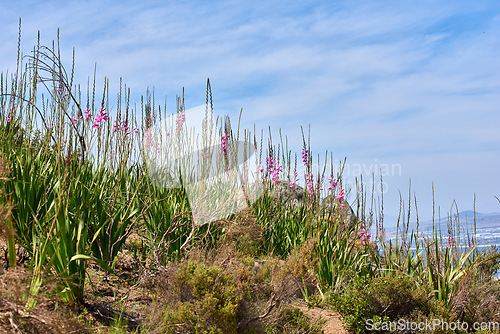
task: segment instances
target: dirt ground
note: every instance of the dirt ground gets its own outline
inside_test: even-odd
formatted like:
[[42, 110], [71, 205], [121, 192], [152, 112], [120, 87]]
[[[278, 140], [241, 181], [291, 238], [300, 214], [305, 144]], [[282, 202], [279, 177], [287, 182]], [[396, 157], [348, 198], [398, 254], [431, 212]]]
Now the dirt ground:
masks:
[[306, 315], [313, 320], [321, 320], [323, 319], [327, 321], [322, 327], [325, 334], [345, 334], [349, 333], [344, 328], [341, 321], [340, 314], [331, 310], [324, 309], [316, 307], [310, 308], [303, 302], [295, 302], [292, 306], [296, 307]]

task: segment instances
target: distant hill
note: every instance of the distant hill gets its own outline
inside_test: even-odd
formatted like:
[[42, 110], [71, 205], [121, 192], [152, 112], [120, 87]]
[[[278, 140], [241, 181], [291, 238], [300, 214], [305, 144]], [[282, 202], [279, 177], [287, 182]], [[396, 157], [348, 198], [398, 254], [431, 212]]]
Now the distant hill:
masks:
[[[500, 227], [500, 213], [482, 213], [476, 212], [475, 214], [476, 228], [481, 229], [483, 228]], [[473, 226], [474, 222], [474, 213], [471, 209], [467, 211], [463, 211], [458, 214], [458, 221], [465, 226], [466, 222], [469, 226]], [[433, 224], [432, 220], [427, 220], [429, 221], [420, 222], [420, 227], [424, 229], [432, 229]], [[447, 216], [441, 218], [440, 224], [445, 226], [450, 219], [455, 223], [456, 219], [455, 215], [448, 218]], [[438, 219], [435, 217], [435, 223], [438, 223]]]
[[[500, 228], [500, 213], [483, 213], [475, 212], [476, 227], [477, 229]], [[458, 220], [465, 228], [465, 224], [473, 228], [474, 220], [474, 213], [471, 209], [467, 211], [463, 211], [458, 214]], [[428, 220], [424, 221], [419, 221], [419, 231], [428, 231], [432, 230], [433, 224], [433, 220]], [[435, 224], [441, 223], [441, 228], [446, 228], [449, 217], [445, 216], [439, 221], [438, 217], [435, 218]], [[389, 235], [393, 234], [396, 230], [396, 226], [387, 226], [386, 229], [386, 233]], [[414, 228], [416, 227], [416, 221], [412, 221], [410, 226]], [[455, 215], [450, 217], [454, 224], [456, 220]]]

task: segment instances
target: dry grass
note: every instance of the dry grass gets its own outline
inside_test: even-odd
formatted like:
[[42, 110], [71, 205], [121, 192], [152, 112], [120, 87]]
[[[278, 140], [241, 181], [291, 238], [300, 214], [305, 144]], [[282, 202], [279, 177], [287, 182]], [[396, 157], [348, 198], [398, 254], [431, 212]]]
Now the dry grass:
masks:
[[31, 274], [27, 269], [21, 266], [7, 269], [0, 269], [0, 332], [5, 333], [31, 333], [35, 334], [58, 333], [90, 333], [91, 331], [86, 325], [79, 321], [73, 310], [68, 309], [61, 303], [57, 302], [46, 295], [40, 294], [36, 309], [28, 311], [24, 306], [23, 298], [26, 288], [29, 283]]

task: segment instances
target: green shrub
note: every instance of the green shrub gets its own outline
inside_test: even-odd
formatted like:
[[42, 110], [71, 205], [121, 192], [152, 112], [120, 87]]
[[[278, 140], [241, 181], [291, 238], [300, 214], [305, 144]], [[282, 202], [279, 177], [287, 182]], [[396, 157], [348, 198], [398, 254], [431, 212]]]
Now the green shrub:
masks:
[[176, 332], [180, 329], [195, 333], [235, 333], [238, 321], [236, 314], [241, 298], [240, 294], [233, 276], [217, 266], [207, 266], [198, 262], [183, 262], [176, 274], [174, 281], [175, 292], [179, 298], [174, 307], [166, 310], [163, 315], [165, 332]]
[[432, 319], [442, 319], [446, 321], [453, 321], [455, 317], [442, 302], [431, 298], [430, 287], [426, 284], [421, 284], [410, 277], [402, 275], [397, 275], [393, 277], [379, 277], [371, 279], [364, 277], [354, 279], [342, 293], [333, 293], [329, 301], [343, 317], [346, 328], [357, 333], [363, 333], [367, 331], [368, 320], [371, 319], [371, 323], [392, 321], [397, 322], [401, 320], [405, 321], [418, 322], [432, 321]]
[[370, 304], [368, 296], [365, 290], [368, 285], [368, 280], [364, 277], [358, 277], [351, 283], [343, 293], [333, 293], [329, 301], [342, 316], [346, 329], [359, 333], [365, 332], [365, 321], [373, 316], [375, 312], [373, 305]]

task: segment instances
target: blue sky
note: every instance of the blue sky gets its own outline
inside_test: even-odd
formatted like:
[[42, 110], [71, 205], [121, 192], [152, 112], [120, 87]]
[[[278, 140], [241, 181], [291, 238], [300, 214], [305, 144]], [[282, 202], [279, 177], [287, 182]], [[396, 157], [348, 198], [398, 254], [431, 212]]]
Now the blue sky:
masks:
[[138, 102], [148, 87], [154, 87], [158, 101], [167, 94], [170, 111], [175, 112], [175, 96], [185, 87], [187, 108], [204, 104], [206, 79], [211, 79], [215, 114], [229, 114], [235, 123], [241, 107], [243, 127], [266, 129], [270, 126], [275, 140], [279, 129], [288, 137], [289, 147], [299, 155], [302, 143], [300, 126], [311, 127], [311, 147], [314, 155], [320, 154], [323, 162], [325, 151], [332, 152], [336, 161], [347, 158], [351, 183], [359, 170], [371, 172], [389, 166], [389, 175], [384, 175], [384, 205], [388, 217], [396, 215], [399, 208], [399, 189], [407, 202], [409, 178], [417, 198], [420, 218], [427, 219], [432, 215], [432, 181], [437, 202], [444, 217], [455, 198], [460, 211], [472, 209], [474, 192], [477, 196], [476, 209], [481, 212], [500, 212], [500, 204], [493, 196], [500, 197], [500, 47], [500, 1], [269, 1], [253, 4], [249, 2], [195, 1], [176, 2], [164, 1], [0, 1], [0, 70], [15, 71], [18, 21], [22, 17], [22, 51], [27, 54], [36, 42], [37, 31], [41, 32], [42, 44], [51, 44], [59, 27], [63, 61], [70, 65], [72, 48], [75, 47], [77, 81], [85, 85], [97, 62], [97, 78], [110, 77], [110, 97], [117, 96], [120, 76], [132, 91], [132, 102]]

